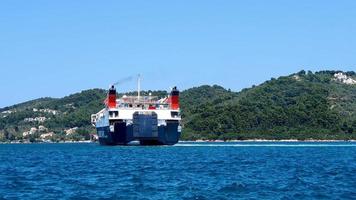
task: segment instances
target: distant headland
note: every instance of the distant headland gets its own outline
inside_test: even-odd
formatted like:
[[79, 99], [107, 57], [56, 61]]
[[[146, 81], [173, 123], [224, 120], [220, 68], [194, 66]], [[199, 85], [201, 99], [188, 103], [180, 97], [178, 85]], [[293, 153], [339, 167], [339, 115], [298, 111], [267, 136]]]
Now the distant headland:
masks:
[[[238, 93], [217, 85], [205, 85], [188, 89], [181, 92], [181, 106], [183, 121], [183, 127], [182, 140], [230, 141], [239, 140], [306, 140], [313, 141], [356, 140], [356, 72], [330, 71], [309, 72], [302, 71], [290, 75], [271, 79], [259, 85], [244, 89]], [[63, 98], [42, 98], [18, 104], [0, 109], [0, 142], [44, 142], [87, 141], [95, 138], [95, 131], [90, 122], [90, 114], [97, 112], [102, 108], [106, 93], [104, 89], [91, 89], [67, 96]], [[155, 96], [162, 97], [166, 95], [167, 91], [142, 91], [143, 95], [150, 93]]]

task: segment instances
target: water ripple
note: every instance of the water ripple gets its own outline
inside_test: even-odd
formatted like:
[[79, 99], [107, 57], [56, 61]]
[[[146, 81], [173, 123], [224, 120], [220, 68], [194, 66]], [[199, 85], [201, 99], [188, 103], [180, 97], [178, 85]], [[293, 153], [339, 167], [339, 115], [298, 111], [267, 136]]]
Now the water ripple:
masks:
[[309, 143], [182, 143], [169, 147], [105, 147], [94, 144], [42, 144], [20, 145], [0, 145], [0, 199], [245, 199], [356, 199], [356, 143]]

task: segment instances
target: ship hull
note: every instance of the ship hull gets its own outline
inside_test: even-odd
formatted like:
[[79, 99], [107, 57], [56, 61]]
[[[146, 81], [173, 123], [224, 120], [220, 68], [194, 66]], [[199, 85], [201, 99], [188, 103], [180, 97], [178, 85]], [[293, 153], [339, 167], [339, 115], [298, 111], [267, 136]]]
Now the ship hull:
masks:
[[118, 122], [113, 125], [113, 129], [109, 126], [101, 127], [97, 127], [97, 131], [99, 138], [99, 143], [102, 145], [126, 145], [133, 141], [139, 141], [141, 145], [173, 145], [178, 143], [181, 133], [179, 123], [178, 121], [167, 121], [165, 125], [157, 125], [154, 120], [144, 118], [137, 120], [141, 123], [137, 124], [132, 124], [128, 125], [124, 122]]

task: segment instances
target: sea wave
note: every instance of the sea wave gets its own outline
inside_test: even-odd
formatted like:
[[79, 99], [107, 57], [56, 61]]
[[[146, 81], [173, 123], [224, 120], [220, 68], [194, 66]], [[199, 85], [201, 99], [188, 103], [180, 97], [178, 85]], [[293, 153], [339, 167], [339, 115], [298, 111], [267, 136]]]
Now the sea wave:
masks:
[[356, 159], [356, 143], [341, 142], [335, 143], [321, 143], [299, 142], [292, 143], [260, 142], [223, 143], [180, 143], [174, 146], [154, 147], [141, 146], [121, 147], [101, 146], [97, 144], [39, 144], [17, 145], [0, 145], [0, 199], [126, 199], [275, 199], [355, 199]]
[[180, 147], [356, 147], [356, 143], [348, 144], [303, 144], [206, 144], [200, 143], [188, 144], [184, 144], [180, 143], [173, 146]]

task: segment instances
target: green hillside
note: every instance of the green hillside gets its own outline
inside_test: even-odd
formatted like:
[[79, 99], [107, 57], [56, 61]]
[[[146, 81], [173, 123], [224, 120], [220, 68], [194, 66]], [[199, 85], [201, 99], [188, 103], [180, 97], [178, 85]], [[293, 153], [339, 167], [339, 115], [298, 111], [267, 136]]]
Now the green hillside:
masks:
[[[185, 131], [184, 138], [189, 139], [196, 139], [200, 138], [211, 139], [249, 139], [253, 138], [268, 139], [356, 139], [356, 85], [347, 85], [334, 80], [335, 71], [327, 71], [314, 73], [301, 71], [302, 72], [288, 76], [270, 80], [256, 87], [245, 89], [238, 93], [232, 93], [215, 86], [210, 88], [205, 86], [185, 91], [185, 96], [193, 96], [196, 94], [201, 94], [207, 98], [202, 97], [204, 101], [199, 104], [193, 104], [188, 107], [185, 118]], [[354, 72], [349, 72], [350, 77], [355, 77]], [[215, 92], [215, 96], [211, 94]]]
[[[183, 134], [182, 139], [188, 140], [201, 139], [305, 139], [356, 139], [356, 85], [351, 81], [356, 80], [356, 72], [344, 72], [339, 80], [334, 76], [341, 71], [321, 71], [315, 73], [302, 71], [292, 75], [269, 80], [260, 85], [237, 92], [233, 92], [217, 85], [211, 86], [206, 85], [189, 89], [181, 92], [181, 105], [183, 120]], [[101, 89], [92, 89], [58, 99], [50, 98], [43, 98], [0, 109], [0, 140], [4, 141], [9, 140], [24, 139], [36, 140], [43, 134], [53, 132], [52, 140], [73, 140], [88, 139], [90, 133], [96, 133], [90, 122], [90, 115], [102, 109], [106, 91]], [[154, 96], [166, 96], [166, 91], [147, 91], [142, 94], [153, 93]], [[28, 132], [33, 128], [32, 134], [24, 137], [24, 132]], [[73, 133], [68, 134], [68, 130], [75, 127], [79, 129], [73, 129]]]

